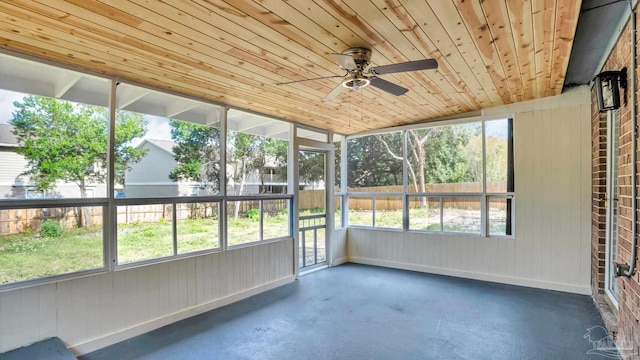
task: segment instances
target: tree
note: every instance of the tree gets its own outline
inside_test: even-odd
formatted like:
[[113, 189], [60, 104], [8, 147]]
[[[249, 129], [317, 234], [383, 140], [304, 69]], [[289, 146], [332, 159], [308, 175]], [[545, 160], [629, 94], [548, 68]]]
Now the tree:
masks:
[[348, 187], [364, 187], [398, 185], [402, 184], [402, 132], [395, 132], [380, 135], [355, 138], [348, 140], [347, 164], [348, 172]]
[[220, 132], [218, 128], [180, 121], [170, 120], [171, 133], [171, 137], [175, 144], [173, 148], [174, 155], [177, 165], [168, 175], [171, 181], [190, 180], [198, 182], [201, 189], [206, 189], [214, 193], [220, 192]]
[[[436, 183], [451, 183], [467, 181], [476, 181], [468, 166], [468, 155], [465, 151], [473, 130], [465, 126], [445, 126], [414, 130], [407, 130], [407, 137], [408, 167], [409, 181], [417, 192], [427, 192], [426, 185]], [[403, 141], [401, 132], [378, 135], [374, 138], [382, 145], [382, 154], [376, 153], [379, 149], [369, 148], [356, 154], [349, 154], [349, 157], [354, 156], [353, 167], [349, 167], [350, 177], [356, 179], [363, 176], [356, 173], [359, 171], [359, 157], [367, 158], [372, 156], [367, 152], [372, 152], [378, 163], [365, 166], [369, 167], [373, 166], [374, 171], [381, 173], [380, 165], [387, 163], [388, 171], [393, 174], [402, 174], [402, 168], [395, 164], [402, 165], [403, 155], [402, 147]], [[420, 198], [421, 204], [426, 204], [426, 198]], [[385, 185], [381, 183], [377, 186]]]
[[426, 192], [426, 184], [443, 183], [453, 183], [473, 180], [468, 170], [468, 161], [465, 149], [471, 135], [471, 129], [461, 126], [446, 126], [442, 127], [434, 127], [425, 129], [408, 131], [408, 158], [410, 178], [418, 192]]
[[[168, 176], [172, 181], [189, 180], [198, 182], [201, 188], [215, 193], [219, 192], [221, 183], [220, 172], [220, 132], [219, 128], [179, 121], [171, 120], [171, 136], [175, 144], [173, 151], [177, 165]], [[233, 195], [244, 195], [246, 183], [252, 173], [256, 172], [263, 186], [266, 174], [265, 168], [275, 164], [280, 176], [286, 178], [286, 168], [281, 165], [286, 164], [288, 144], [286, 141], [245, 133], [229, 131], [227, 138], [227, 182], [229, 186], [229, 193]], [[237, 217], [239, 202], [233, 215]]]
[[312, 185], [317, 183], [325, 178], [325, 155], [322, 153], [310, 151], [300, 151], [299, 156], [299, 179], [306, 184]]
[[[485, 159], [487, 164], [484, 167], [486, 171], [487, 182], [506, 182], [507, 178], [507, 146], [506, 139], [490, 135], [487, 135], [485, 141], [486, 155]], [[472, 174], [473, 181], [481, 181], [483, 168], [482, 159], [482, 135], [479, 134], [472, 138], [467, 146], [466, 151], [469, 162], [469, 170]]]
[[[13, 132], [21, 146], [15, 151], [27, 160], [27, 169], [24, 174], [29, 176], [39, 191], [53, 189], [57, 181], [74, 182], [78, 187], [82, 198], [87, 198], [87, 185], [94, 183], [104, 183], [106, 179], [108, 128], [108, 116], [106, 108], [81, 104], [73, 104], [69, 102], [40, 96], [26, 96], [19, 102], [14, 102], [15, 110], [9, 123], [14, 127]], [[119, 112], [116, 118], [115, 157], [116, 180], [123, 181], [124, 172], [144, 156], [145, 151], [130, 145], [132, 140], [143, 136], [146, 132], [146, 124], [141, 115], [124, 112]], [[90, 222], [89, 207], [84, 207], [78, 222], [78, 226], [87, 226]]]
[[278, 178], [286, 180], [288, 175], [286, 166], [288, 158], [288, 142], [284, 140], [261, 136], [255, 136], [253, 139], [255, 143], [255, 167], [260, 179], [262, 192], [263, 192], [265, 188], [264, 184], [267, 176], [267, 168], [275, 167], [275, 174]]

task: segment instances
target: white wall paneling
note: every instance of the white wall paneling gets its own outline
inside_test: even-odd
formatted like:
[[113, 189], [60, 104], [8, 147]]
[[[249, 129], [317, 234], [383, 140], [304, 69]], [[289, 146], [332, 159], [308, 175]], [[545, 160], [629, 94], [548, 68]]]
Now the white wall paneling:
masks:
[[0, 293], [0, 353], [56, 335], [77, 354], [83, 354], [168, 324], [230, 303], [289, 282], [294, 280], [293, 267], [293, 243], [290, 238], [279, 241], [194, 257], [89, 276], [70, 280], [13, 290]]
[[343, 228], [333, 230], [333, 235], [331, 238], [331, 251], [333, 255], [332, 257], [333, 261], [331, 265], [334, 266], [340, 265], [348, 261], [347, 252], [347, 229]]
[[487, 117], [512, 116], [514, 120], [515, 190], [515, 235], [511, 238], [486, 238], [474, 235], [389, 231], [374, 229], [348, 228], [347, 244], [349, 261], [535, 287], [586, 294], [590, 294], [590, 245], [591, 143], [590, 92], [587, 87], [579, 87], [562, 95], [483, 110], [482, 115]]

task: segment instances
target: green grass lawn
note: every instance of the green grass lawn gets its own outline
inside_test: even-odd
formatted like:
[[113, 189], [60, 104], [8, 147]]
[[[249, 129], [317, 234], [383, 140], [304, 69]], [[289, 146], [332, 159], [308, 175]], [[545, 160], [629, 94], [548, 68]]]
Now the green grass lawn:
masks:
[[[60, 237], [45, 237], [36, 232], [30, 231], [13, 235], [0, 235], [0, 284], [102, 267], [103, 263], [103, 252], [102, 229], [79, 229], [65, 230]], [[172, 226], [170, 222], [161, 221], [152, 223], [118, 224], [118, 259], [121, 264], [173, 255], [173, 243]], [[219, 223], [216, 218], [182, 219], [177, 224], [177, 249], [179, 254], [220, 247], [218, 235]], [[231, 216], [228, 221], [228, 240], [230, 246], [258, 241], [260, 225], [258, 219], [246, 217], [235, 219]], [[480, 221], [479, 211], [459, 210], [457, 212], [445, 211], [445, 231], [479, 232]], [[432, 209], [411, 209], [411, 229], [439, 230], [439, 211]], [[288, 216], [285, 213], [265, 216], [263, 226], [264, 239], [287, 236], [289, 232]], [[402, 214], [400, 210], [378, 211], [376, 215], [376, 227], [401, 228]], [[490, 230], [492, 234], [504, 233], [504, 211], [492, 211], [490, 213]], [[372, 212], [350, 210], [349, 215], [350, 224], [371, 226]], [[311, 261], [313, 242], [313, 231], [306, 233], [307, 260]], [[306, 210], [300, 216], [317, 214], [319, 210]], [[318, 239], [324, 239], [324, 230], [319, 230]], [[318, 261], [324, 261], [326, 254], [321, 252]], [[318, 247], [324, 249], [324, 241], [320, 240]]]
[[102, 230], [88, 229], [82, 229], [66, 232], [61, 237], [53, 238], [42, 237], [37, 233], [25, 233], [13, 235], [0, 235], [0, 284], [17, 281], [101, 267], [103, 263], [103, 254]]
[[[30, 231], [12, 235], [0, 235], [0, 284], [84, 270], [99, 268], [103, 266], [103, 252], [102, 229], [72, 229], [64, 231], [60, 237], [43, 237], [40, 233]], [[118, 224], [118, 262], [122, 264], [173, 255], [173, 231], [171, 222], [160, 221], [151, 223]], [[218, 237], [219, 223], [216, 218], [182, 219], [177, 224], [177, 253], [182, 254], [202, 250], [217, 248], [221, 245]], [[229, 246], [251, 242], [259, 240], [259, 220], [241, 217], [235, 220], [231, 217], [228, 222]], [[289, 231], [288, 219], [286, 214], [265, 217], [263, 227], [265, 239], [288, 236]]]

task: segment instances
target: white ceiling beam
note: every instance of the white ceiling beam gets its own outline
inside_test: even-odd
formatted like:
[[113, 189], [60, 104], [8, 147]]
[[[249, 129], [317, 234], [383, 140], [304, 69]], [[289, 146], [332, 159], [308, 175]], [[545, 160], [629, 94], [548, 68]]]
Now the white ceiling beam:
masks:
[[196, 107], [200, 104], [198, 102], [186, 100], [181, 100], [179, 101], [175, 101], [167, 105], [166, 112], [166, 117], [171, 118], [183, 113]]
[[250, 130], [265, 126], [269, 126], [270, 122], [265, 122], [264, 120], [260, 119], [248, 119], [239, 123], [239, 125], [237, 129], [238, 132], [246, 132]]
[[224, 111], [224, 108], [218, 107], [211, 107], [207, 112], [206, 121], [205, 125], [209, 126], [213, 126], [217, 125], [219, 126], [220, 121], [222, 117], [222, 111]]
[[0, 72], [0, 89], [29, 94], [45, 96], [53, 96], [53, 84], [47, 82], [29, 79], [22, 77], [14, 76], [3, 73]]
[[123, 109], [127, 107], [145, 96], [151, 92], [143, 88], [133, 87], [125, 87], [118, 90], [116, 94], [116, 108]]
[[80, 74], [71, 73], [65, 74], [61, 76], [56, 81], [54, 85], [54, 98], [58, 99], [62, 98], [82, 77]]
[[266, 130], [264, 136], [269, 137], [280, 137], [276, 135], [281, 135], [289, 132], [289, 124], [285, 123], [281, 124], [278, 124], [271, 127]]

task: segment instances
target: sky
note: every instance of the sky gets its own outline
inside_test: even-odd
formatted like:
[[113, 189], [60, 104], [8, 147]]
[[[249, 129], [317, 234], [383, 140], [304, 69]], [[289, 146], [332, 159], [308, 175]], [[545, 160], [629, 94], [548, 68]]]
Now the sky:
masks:
[[12, 118], [12, 112], [14, 111], [13, 102], [16, 101], [20, 101], [25, 95], [20, 93], [0, 90], [0, 123], [5, 124]]
[[[148, 121], [147, 132], [143, 139], [171, 140], [170, 131], [170, 127], [168, 119], [162, 117], [150, 115], [145, 115], [144, 118]], [[14, 111], [13, 101], [21, 101], [26, 94], [4, 90], [0, 90], [0, 124], [7, 124], [11, 118]], [[134, 146], [140, 143], [142, 139], [134, 142]]]

